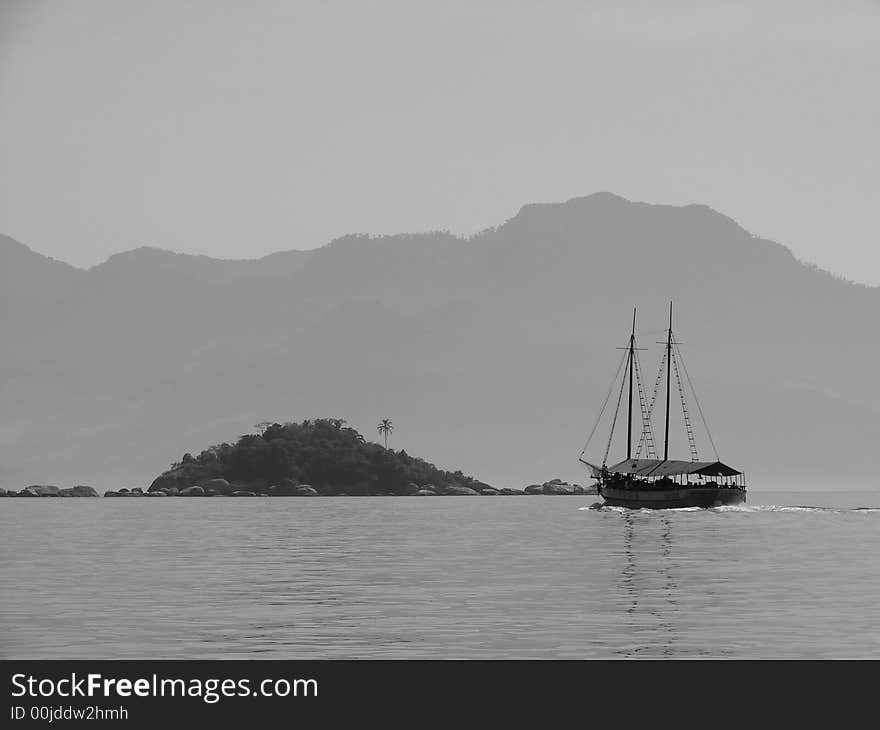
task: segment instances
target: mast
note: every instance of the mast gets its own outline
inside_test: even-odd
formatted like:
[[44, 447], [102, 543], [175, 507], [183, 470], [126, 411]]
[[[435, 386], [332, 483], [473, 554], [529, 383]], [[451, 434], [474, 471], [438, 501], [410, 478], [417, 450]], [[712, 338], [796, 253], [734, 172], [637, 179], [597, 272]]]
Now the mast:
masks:
[[636, 310], [634, 307], [632, 330], [629, 347], [629, 387], [627, 437], [627, 460], [631, 459], [632, 443], [632, 410], [633, 394], [634, 340]]
[[666, 403], [665, 426], [664, 453], [664, 461], [668, 460], [669, 429], [670, 411], [670, 398], [671, 378], [672, 364], [671, 360], [672, 356], [672, 301], [670, 301], [669, 316], [669, 323], [667, 343], [667, 372]]

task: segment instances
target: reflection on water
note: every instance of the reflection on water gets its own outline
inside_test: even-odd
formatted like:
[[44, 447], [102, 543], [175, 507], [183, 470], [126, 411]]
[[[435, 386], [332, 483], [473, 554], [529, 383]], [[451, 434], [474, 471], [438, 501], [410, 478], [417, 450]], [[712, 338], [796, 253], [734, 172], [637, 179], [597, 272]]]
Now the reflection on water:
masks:
[[338, 658], [829, 657], [879, 657], [880, 639], [873, 621], [880, 599], [880, 500], [864, 493], [815, 506], [811, 495], [779, 495], [748, 507], [653, 512], [589, 508], [577, 498], [434, 499], [357, 498], [265, 500], [5, 500], [0, 503], [2, 601], [0, 605], [0, 657]]
[[[621, 572], [621, 587], [631, 600], [626, 610], [629, 632], [641, 642], [621, 647], [615, 653], [624, 657], [653, 656], [675, 656], [678, 626], [676, 595], [677, 587], [674, 575], [676, 569], [672, 555], [673, 530], [671, 521], [662, 515], [656, 524], [646, 523], [637, 530], [637, 514], [628, 511], [622, 514], [623, 526], [624, 561]], [[639, 555], [645, 552], [650, 553], [653, 548], [658, 558], [655, 566]]]

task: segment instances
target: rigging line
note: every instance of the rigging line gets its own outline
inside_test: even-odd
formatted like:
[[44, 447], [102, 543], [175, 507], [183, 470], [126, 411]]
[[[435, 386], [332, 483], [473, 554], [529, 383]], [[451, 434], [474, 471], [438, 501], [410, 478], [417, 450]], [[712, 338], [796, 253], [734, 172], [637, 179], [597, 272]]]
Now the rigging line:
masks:
[[585, 444], [581, 452], [581, 456], [583, 456], [593, 437], [604, 413], [618, 377], [626, 359], [626, 353], [624, 353], [618, 366], [610, 385], [599, 413]]
[[[664, 347], [658, 372], [650, 402], [648, 408], [648, 417], [651, 419], [662, 379], [665, 370], [667, 355], [666, 349]], [[640, 453], [641, 445], [641, 440], [636, 454]]]
[[685, 374], [689, 386], [693, 395], [703, 424], [706, 431], [716, 459], [720, 461], [719, 455], [704, 415], [698, 398], [690, 377], [684, 360], [677, 344], [675, 346], [678, 358], [681, 360], [682, 368]]
[[622, 397], [624, 391], [624, 387], [626, 383], [626, 375], [621, 380], [621, 385], [617, 403], [606, 449], [603, 457], [602, 466], [606, 465], [608, 456], [612, 443], [616, 422], [619, 414]]
[[637, 386], [642, 424], [641, 434], [637, 446], [635, 454], [635, 458], [639, 457], [642, 446], [645, 440], [645, 431], [646, 423], [645, 419], [646, 413], [646, 404], [643, 390], [639, 359], [637, 355], [635, 357], [635, 368], [634, 368]]
[[692, 461], [699, 461], [699, 456], [695, 441], [694, 434], [687, 406], [685, 393], [680, 376], [678, 365], [678, 358], [674, 351], [672, 361], [677, 387], [679, 392], [684, 422]]
[[656, 458], [654, 439], [652, 424], [648, 407], [646, 393], [644, 387], [640, 359], [636, 352], [635, 361], [635, 371], [638, 388], [642, 422], [642, 431], [636, 452], [636, 458], [639, 458], [642, 446], [646, 446], [647, 458]]

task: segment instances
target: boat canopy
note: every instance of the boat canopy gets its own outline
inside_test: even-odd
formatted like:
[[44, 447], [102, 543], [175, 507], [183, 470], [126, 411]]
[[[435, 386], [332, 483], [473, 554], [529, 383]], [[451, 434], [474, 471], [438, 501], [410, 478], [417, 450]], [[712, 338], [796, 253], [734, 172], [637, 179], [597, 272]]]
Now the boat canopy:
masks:
[[734, 476], [742, 473], [719, 461], [692, 461], [649, 459], [629, 459], [608, 467], [608, 471], [613, 473], [630, 474], [645, 477], [654, 477], [686, 475], [717, 476]]

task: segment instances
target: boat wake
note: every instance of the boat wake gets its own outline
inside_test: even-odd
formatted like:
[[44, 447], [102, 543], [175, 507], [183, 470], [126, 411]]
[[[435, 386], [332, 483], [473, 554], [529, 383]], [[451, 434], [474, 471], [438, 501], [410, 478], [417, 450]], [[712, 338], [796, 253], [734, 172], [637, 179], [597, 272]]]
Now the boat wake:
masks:
[[581, 511], [590, 510], [604, 512], [626, 514], [658, 514], [681, 513], [797, 513], [836, 514], [846, 514], [850, 513], [867, 514], [880, 513], [880, 507], [835, 508], [804, 505], [726, 505], [708, 508], [694, 507], [663, 509], [657, 510], [644, 508], [636, 509], [606, 505], [598, 501], [589, 506], [579, 507]]

